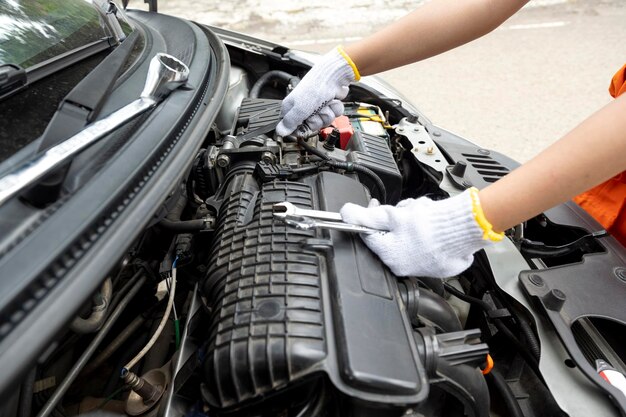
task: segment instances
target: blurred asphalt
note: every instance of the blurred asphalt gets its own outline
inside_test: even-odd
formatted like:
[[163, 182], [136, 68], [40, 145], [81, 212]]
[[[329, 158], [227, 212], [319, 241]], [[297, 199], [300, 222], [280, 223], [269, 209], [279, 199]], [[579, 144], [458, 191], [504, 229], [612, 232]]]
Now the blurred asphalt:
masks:
[[[428, 60], [384, 73], [382, 77], [393, 85], [422, 110], [432, 121], [485, 147], [497, 150], [523, 162], [557, 139], [610, 100], [607, 89], [611, 76], [626, 60], [626, 0], [534, 0], [523, 10], [494, 32], [472, 43]], [[205, 23], [214, 24], [308, 51], [324, 52], [339, 43], [347, 43], [370, 33], [410, 11], [421, 2], [384, 0], [355, 0], [306, 2], [302, 0], [245, 0], [236, 2], [160, 0], [160, 11]], [[594, 138], [589, 138], [591, 152]], [[134, 0], [131, 7], [140, 5]]]

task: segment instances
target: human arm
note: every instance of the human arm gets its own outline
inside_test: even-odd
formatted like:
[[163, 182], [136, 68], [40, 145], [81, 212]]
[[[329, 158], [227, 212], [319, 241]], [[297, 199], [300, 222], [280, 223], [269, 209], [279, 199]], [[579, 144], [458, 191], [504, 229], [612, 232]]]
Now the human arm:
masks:
[[433, 0], [401, 19], [378, 32], [341, 50], [335, 49], [324, 55], [319, 63], [315, 65], [294, 90], [282, 103], [282, 119], [276, 130], [277, 134], [284, 136], [291, 133], [299, 126], [306, 122], [309, 128], [316, 130], [331, 123], [333, 119], [341, 114], [343, 110], [340, 100], [347, 95], [349, 84], [353, 81], [358, 81], [361, 75], [369, 75], [433, 56], [475, 39], [493, 30], [523, 6], [529, 0]]
[[559, 140], [528, 162], [495, 183], [480, 191], [479, 196], [486, 217], [497, 231], [505, 230], [579, 194], [623, 171], [626, 169], [626, 95], [622, 95], [595, 113]]
[[522, 7], [529, 0], [439, 0], [427, 3], [409, 14], [378, 32], [346, 47], [345, 51], [352, 59], [363, 77], [425, 59], [447, 51], [476, 39], [490, 32], [499, 26]]
[[[445, 277], [460, 273], [472, 263], [472, 254], [489, 244], [487, 230], [503, 231], [571, 198], [626, 169], [626, 94], [601, 109], [532, 160], [477, 193], [478, 201], [472, 202], [469, 191], [442, 201], [432, 201], [426, 198], [404, 200], [395, 207], [385, 206], [366, 208], [347, 203], [340, 211], [345, 221], [375, 228], [389, 230], [386, 234], [364, 236], [364, 242], [398, 275]], [[483, 218], [482, 228], [476, 220]]]

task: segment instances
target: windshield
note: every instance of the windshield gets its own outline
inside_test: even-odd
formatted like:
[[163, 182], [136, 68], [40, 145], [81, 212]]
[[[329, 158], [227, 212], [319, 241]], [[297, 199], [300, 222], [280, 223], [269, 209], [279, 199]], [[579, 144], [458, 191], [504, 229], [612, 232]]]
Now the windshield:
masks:
[[[27, 83], [24, 87], [15, 89], [15, 94], [0, 95], [0, 163], [42, 135], [63, 98], [114, 50], [112, 44], [130, 34], [133, 30], [122, 9], [111, 6], [110, 0], [0, 0], [0, 70], [7, 64], [18, 65], [25, 69]], [[10, 80], [11, 71], [4, 71], [5, 78], [0, 75], [0, 88]], [[142, 40], [136, 44], [137, 54], [141, 51]], [[49, 62], [57, 64], [48, 67]], [[117, 28], [113, 28], [113, 23], [117, 23]]]
[[0, 65], [11, 63], [26, 68], [82, 46], [104, 38], [106, 34], [100, 22], [99, 14], [88, 0], [0, 0]]

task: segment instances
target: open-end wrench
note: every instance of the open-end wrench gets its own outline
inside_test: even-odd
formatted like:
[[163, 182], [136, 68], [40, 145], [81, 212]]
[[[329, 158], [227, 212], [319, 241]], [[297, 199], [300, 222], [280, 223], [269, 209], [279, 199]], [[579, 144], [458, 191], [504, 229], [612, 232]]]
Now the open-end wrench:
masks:
[[308, 217], [289, 216], [280, 219], [286, 224], [301, 230], [308, 230], [321, 228], [356, 233], [372, 234], [375, 233], [385, 233], [385, 231], [374, 229], [364, 226], [342, 222], [321, 220]]
[[343, 221], [340, 213], [317, 210], [305, 209], [300, 208], [289, 202], [282, 202], [273, 205], [273, 213], [274, 217], [282, 219], [283, 218], [291, 217], [293, 218], [304, 217], [341, 222]]
[[273, 213], [274, 217], [281, 220], [287, 224], [302, 230], [308, 230], [318, 228], [323, 228], [348, 232], [369, 234], [376, 233], [384, 233], [385, 231], [354, 224], [344, 222], [340, 214], [341, 213], [316, 210], [304, 209], [299, 208], [288, 202], [277, 203], [273, 207]]

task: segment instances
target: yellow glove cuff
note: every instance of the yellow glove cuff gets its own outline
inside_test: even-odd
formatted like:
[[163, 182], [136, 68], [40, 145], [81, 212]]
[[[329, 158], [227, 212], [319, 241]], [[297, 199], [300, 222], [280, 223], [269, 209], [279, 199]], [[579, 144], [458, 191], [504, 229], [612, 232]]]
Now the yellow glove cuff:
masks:
[[483, 232], [483, 240], [490, 240], [496, 242], [502, 240], [504, 236], [503, 232], [498, 233], [494, 231], [492, 226], [486, 218], [483, 211], [478, 194], [479, 190], [472, 186], [469, 190], [472, 202], [472, 211], [475, 219], [477, 223]]
[[346, 61], [352, 69], [354, 73], [356, 82], [360, 80], [361, 76], [358, 69], [356, 65], [345, 51], [341, 45], [339, 45], [338, 47], [337, 45], [337, 50]]

